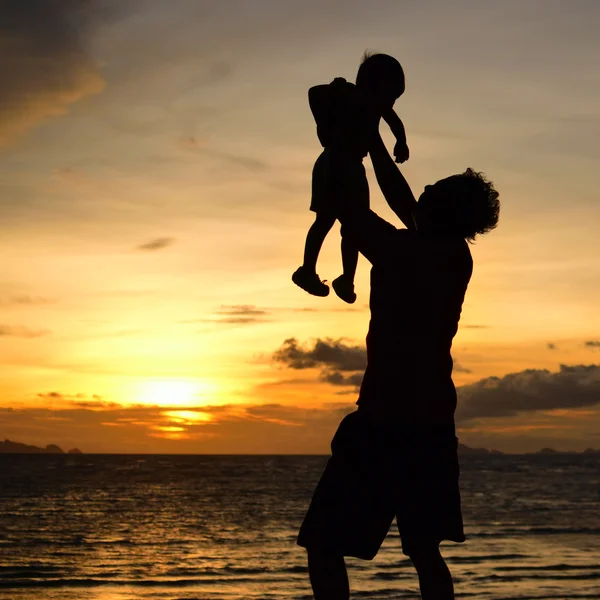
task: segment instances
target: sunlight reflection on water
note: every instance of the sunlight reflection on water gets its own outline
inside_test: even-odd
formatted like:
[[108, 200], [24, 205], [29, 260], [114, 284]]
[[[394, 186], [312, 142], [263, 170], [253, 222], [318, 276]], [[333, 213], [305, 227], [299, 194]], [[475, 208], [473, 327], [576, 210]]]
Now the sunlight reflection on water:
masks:
[[[159, 598], [186, 600], [293, 599], [311, 598], [303, 549], [294, 545], [297, 529], [326, 458], [320, 457], [95, 456], [24, 456], [0, 457], [0, 600], [136, 600]], [[498, 600], [598, 598], [600, 538], [600, 516], [598, 512], [599, 459], [590, 457], [465, 457], [460, 465], [467, 544], [443, 544], [443, 552], [455, 577], [457, 597]], [[378, 557], [372, 562], [348, 560], [354, 598], [419, 598], [416, 573], [401, 552], [397, 532], [393, 527]], [[557, 468], [563, 469], [559, 483], [549, 475]]]

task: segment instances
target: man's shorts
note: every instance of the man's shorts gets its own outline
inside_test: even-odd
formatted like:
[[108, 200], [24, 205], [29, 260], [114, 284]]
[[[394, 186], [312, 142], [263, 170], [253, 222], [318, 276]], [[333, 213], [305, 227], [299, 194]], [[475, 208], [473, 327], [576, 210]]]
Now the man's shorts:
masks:
[[464, 541], [459, 485], [459, 470], [457, 454], [457, 441], [452, 424], [441, 427], [398, 427], [384, 431], [371, 423], [363, 410], [359, 409], [343, 419], [331, 443], [332, 454], [321, 477], [300, 530], [297, 543], [301, 546], [317, 548], [337, 554], [370, 560], [374, 559], [396, 516], [404, 554], [409, 556], [419, 547], [437, 545], [443, 540]]

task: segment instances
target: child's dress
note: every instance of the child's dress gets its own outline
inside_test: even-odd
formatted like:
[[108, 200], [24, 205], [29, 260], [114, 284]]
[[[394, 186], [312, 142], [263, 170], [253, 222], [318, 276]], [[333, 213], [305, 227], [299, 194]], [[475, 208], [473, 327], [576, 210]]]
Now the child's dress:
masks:
[[376, 131], [379, 119], [369, 108], [365, 98], [357, 89], [355, 85], [342, 78], [337, 78], [328, 86], [318, 86], [319, 94], [310, 99], [310, 106], [317, 125], [317, 134], [324, 150], [315, 163], [312, 175], [312, 192], [310, 210], [317, 213], [331, 214], [335, 212], [328, 183], [328, 171], [331, 150], [344, 154], [344, 185], [364, 199], [367, 209], [369, 205], [369, 193], [366, 175], [362, 161], [368, 153], [370, 136]]

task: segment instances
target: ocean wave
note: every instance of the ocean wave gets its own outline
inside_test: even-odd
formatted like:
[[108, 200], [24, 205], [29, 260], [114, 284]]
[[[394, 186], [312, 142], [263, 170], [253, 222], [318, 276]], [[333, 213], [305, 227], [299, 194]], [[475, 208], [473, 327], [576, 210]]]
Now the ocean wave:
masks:
[[561, 564], [554, 564], [534, 566], [520, 565], [502, 565], [495, 568], [498, 571], [519, 571], [523, 570], [544, 571], [560, 571], [583, 570], [597, 569], [600, 573], [600, 566], [582, 565]]
[[600, 528], [594, 527], [532, 527], [524, 526], [517, 528], [500, 528], [490, 531], [467, 532], [467, 538], [499, 538], [538, 535], [590, 535], [595, 536], [600, 535]]
[[88, 578], [56, 578], [40, 580], [36, 579], [20, 579], [8, 581], [0, 580], [0, 589], [33, 588], [42, 588], [69, 587], [78, 588], [108, 586], [125, 586], [134, 588], [157, 587], [183, 587], [230, 584], [256, 583], [256, 578], [242, 578], [238, 577], [232, 578], [216, 578], [212, 576], [210, 578], [178, 579], [110, 579]]
[[486, 561], [520, 560], [532, 558], [530, 555], [522, 554], [499, 554], [495, 555], [491, 554], [488, 555], [485, 554], [481, 555], [457, 556], [447, 557], [446, 559], [449, 564], [475, 564]]
[[[474, 577], [473, 580], [486, 581], [519, 582], [530, 580], [558, 581], [565, 580], [577, 581], [600, 580], [600, 572], [585, 573], [577, 574], [578, 575], [563, 574], [537, 573], [533, 572], [528, 574], [518, 575], [490, 574]], [[535, 567], [531, 569], [535, 572]]]

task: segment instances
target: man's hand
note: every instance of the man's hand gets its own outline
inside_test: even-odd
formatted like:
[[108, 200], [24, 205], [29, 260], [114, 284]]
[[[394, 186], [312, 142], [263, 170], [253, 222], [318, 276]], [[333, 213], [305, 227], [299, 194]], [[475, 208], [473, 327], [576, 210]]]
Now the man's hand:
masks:
[[409, 159], [409, 149], [406, 143], [406, 141], [402, 140], [398, 140], [395, 145], [393, 151], [396, 163], [403, 163]]

